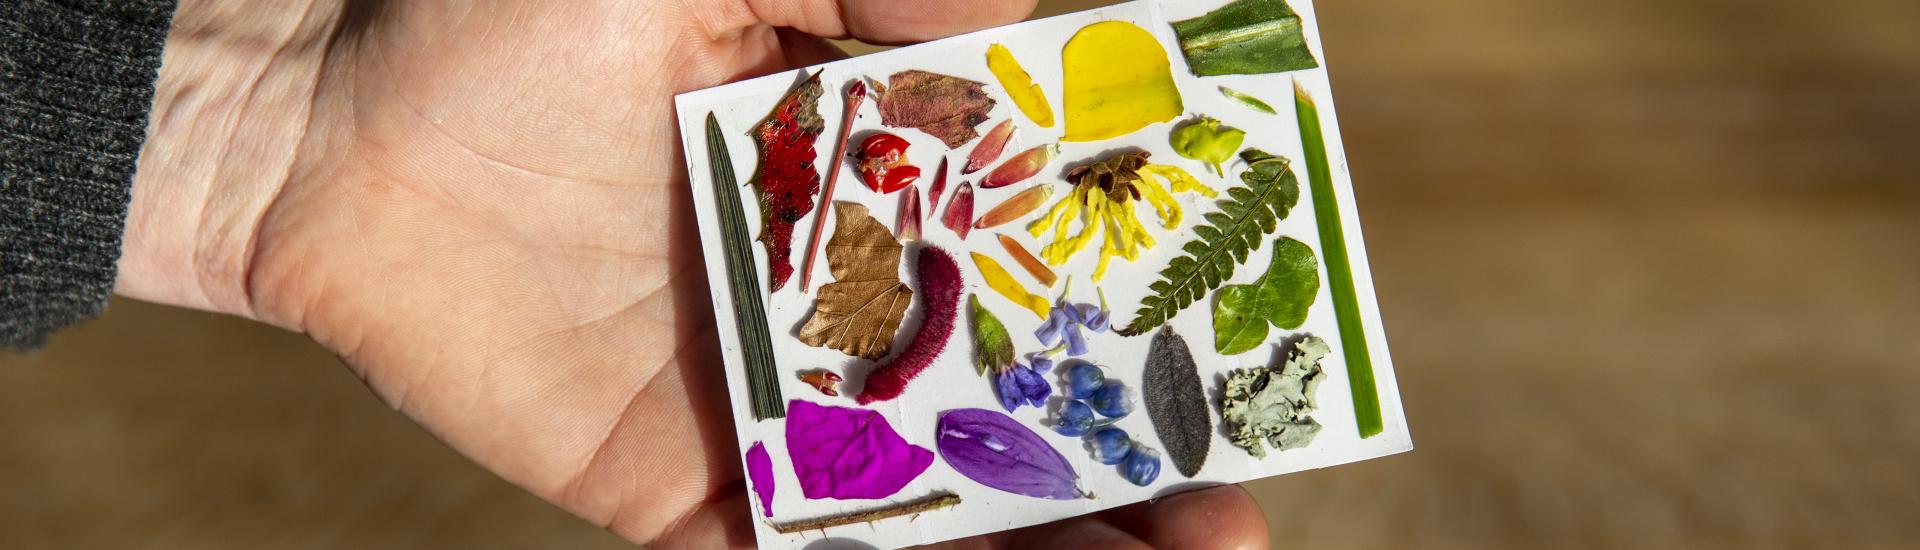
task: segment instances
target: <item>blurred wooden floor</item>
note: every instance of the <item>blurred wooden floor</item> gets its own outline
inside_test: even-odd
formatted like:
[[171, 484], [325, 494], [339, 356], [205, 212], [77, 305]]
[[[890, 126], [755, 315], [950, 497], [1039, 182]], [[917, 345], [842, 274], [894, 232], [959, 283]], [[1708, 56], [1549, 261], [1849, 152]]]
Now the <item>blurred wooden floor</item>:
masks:
[[[1329, 548], [1910, 547], [1920, 535], [1920, 212], [1920, 5], [1909, 0], [1621, 2], [1466, 0], [1451, 2], [1328, 2], [1319, 9], [1368, 241], [1418, 450], [1386, 460], [1252, 483], [1272, 522], [1276, 546]], [[177, 548], [618, 547], [619, 541], [486, 474], [382, 406], [333, 358], [296, 336], [218, 316], [121, 301], [107, 317], [62, 335], [41, 355], [0, 357], [0, 548]], [[1046, 2], [1042, 13], [1066, 12], [1089, 2]]]

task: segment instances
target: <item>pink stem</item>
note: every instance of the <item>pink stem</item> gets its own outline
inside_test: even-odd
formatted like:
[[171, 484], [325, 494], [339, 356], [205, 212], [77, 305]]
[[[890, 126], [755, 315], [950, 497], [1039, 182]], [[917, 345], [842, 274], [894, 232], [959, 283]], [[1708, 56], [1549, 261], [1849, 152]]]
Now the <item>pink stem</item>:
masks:
[[816, 210], [815, 219], [804, 259], [800, 291], [804, 294], [810, 291], [811, 286], [810, 282], [814, 261], [827, 218], [825, 213], [832, 202], [832, 198], [839, 174], [843, 171], [841, 166], [853, 121], [861, 104], [866, 96], [867, 88], [863, 81], [856, 80], [852, 88], [847, 92], [846, 105], [842, 127], [836, 140], [836, 147], [830, 163], [830, 173], [821, 195], [821, 202]]

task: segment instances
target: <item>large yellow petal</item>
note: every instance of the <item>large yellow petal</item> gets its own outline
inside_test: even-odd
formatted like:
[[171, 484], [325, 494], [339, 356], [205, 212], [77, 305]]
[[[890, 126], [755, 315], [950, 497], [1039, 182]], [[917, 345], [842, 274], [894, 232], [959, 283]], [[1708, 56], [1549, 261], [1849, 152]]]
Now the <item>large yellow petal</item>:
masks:
[[1128, 134], [1153, 123], [1171, 120], [1184, 112], [1181, 97], [1171, 75], [1167, 53], [1158, 40], [1146, 30], [1126, 21], [1105, 21], [1084, 27], [1069, 40], [1063, 50], [1065, 133], [1063, 140], [1073, 142], [1097, 141]]

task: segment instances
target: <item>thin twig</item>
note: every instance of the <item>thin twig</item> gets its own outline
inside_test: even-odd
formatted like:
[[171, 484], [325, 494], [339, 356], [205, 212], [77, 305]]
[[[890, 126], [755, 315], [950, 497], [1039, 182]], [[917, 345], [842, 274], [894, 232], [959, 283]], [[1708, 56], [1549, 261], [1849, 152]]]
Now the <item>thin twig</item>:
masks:
[[961, 502], [960, 496], [952, 493], [941, 493], [923, 498], [873, 510], [784, 523], [775, 523], [771, 525], [781, 534], [787, 534], [876, 521], [954, 506]]

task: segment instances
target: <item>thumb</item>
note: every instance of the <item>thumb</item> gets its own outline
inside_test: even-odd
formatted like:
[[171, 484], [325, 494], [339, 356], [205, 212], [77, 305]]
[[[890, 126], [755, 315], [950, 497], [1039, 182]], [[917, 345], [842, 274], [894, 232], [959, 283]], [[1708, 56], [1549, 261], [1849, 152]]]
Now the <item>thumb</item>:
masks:
[[760, 22], [777, 27], [789, 27], [811, 35], [832, 38], [853, 38], [872, 43], [891, 44], [925, 41], [1019, 21], [1031, 14], [1037, 0], [745, 0], [746, 6]]

